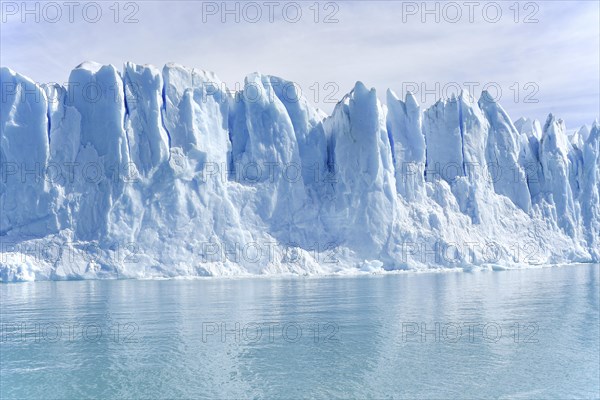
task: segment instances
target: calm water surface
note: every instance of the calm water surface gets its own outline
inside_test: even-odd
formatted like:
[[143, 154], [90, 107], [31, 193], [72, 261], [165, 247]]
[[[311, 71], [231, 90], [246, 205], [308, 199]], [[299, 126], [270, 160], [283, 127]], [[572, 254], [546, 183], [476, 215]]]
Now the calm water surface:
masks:
[[342, 278], [215, 279], [209, 280], [44, 282], [0, 285], [1, 314], [0, 395], [2, 399], [20, 398], [340, 398], [600, 398], [599, 265], [588, 265], [515, 271], [371, 276]]

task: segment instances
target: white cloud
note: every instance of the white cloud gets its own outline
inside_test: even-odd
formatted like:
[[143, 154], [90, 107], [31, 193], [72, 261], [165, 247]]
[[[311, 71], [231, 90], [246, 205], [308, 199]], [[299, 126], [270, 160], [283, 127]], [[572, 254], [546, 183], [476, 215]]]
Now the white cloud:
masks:
[[[484, 83], [497, 82], [502, 89], [501, 102], [514, 119], [526, 114], [543, 120], [549, 111], [563, 117], [571, 128], [591, 121], [600, 115], [600, 11], [598, 2], [536, 2], [538, 23], [522, 23], [522, 19], [534, 10], [520, 2], [519, 24], [514, 22], [513, 2], [501, 2], [502, 16], [497, 23], [487, 22], [481, 12], [486, 2], [475, 9], [473, 24], [468, 21], [468, 9], [458, 0], [463, 15], [460, 23], [434, 22], [431, 14], [423, 24], [419, 14], [408, 16], [404, 23], [401, 12], [414, 4], [421, 8], [422, 2], [338, 2], [337, 23], [325, 24], [321, 20], [335, 8], [320, 2], [319, 24], [314, 22], [314, 2], [302, 3], [303, 16], [298, 23], [286, 22], [281, 13], [282, 1], [276, 11], [276, 22], [268, 22], [267, 7], [261, 7], [263, 15], [258, 23], [234, 22], [231, 14], [223, 24], [218, 15], [202, 18], [203, 2], [169, 2], [139, 1], [138, 24], [113, 23], [112, 2], [102, 2], [103, 15], [99, 23], [87, 23], [76, 13], [75, 23], [69, 23], [65, 16], [57, 23], [20, 22], [13, 16], [0, 26], [0, 63], [41, 82], [66, 81], [71, 68], [85, 60], [121, 65], [126, 61], [161, 65], [170, 61], [214, 71], [231, 87], [252, 70], [273, 74], [298, 82], [311, 100], [319, 83], [321, 100], [328, 91], [323, 86], [332, 81], [340, 88], [334, 97], [338, 99], [358, 80], [377, 88], [381, 97], [388, 86], [399, 92], [411, 82], [416, 82], [432, 90], [436, 84], [478, 82], [478, 91]], [[539, 103], [523, 103], [524, 95], [533, 92], [534, 86], [524, 87], [531, 81], [540, 89], [534, 97]], [[438, 93], [425, 96], [427, 105], [435, 101]], [[333, 105], [320, 102], [319, 106], [329, 111]], [[518, 103], [513, 99], [518, 86], [520, 97]], [[119, 18], [123, 18], [128, 10], [122, 9]]]

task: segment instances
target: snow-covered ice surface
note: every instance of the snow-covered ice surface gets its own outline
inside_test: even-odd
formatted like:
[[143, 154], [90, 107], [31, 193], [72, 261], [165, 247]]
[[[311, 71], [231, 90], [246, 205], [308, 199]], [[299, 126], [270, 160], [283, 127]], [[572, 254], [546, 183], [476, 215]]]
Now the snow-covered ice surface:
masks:
[[113, 67], [87, 62], [72, 70], [68, 86], [42, 86], [7, 68], [1, 68], [0, 151], [0, 281], [106, 278], [145, 278], [295, 274], [345, 274], [408, 270], [536, 267], [551, 264], [600, 261], [600, 127], [597, 122], [568, 136], [564, 122], [551, 114], [543, 125], [523, 117], [513, 123], [504, 110], [484, 92], [478, 101], [465, 92], [423, 110], [409, 92], [403, 101], [390, 90], [383, 105], [373, 90], [358, 82], [328, 116], [309, 105], [295, 85], [280, 78], [255, 73], [247, 76], [243, 90], [233, 94], [212, 73], [168, 63], [163, 69], [127, 63], [122, 72]]

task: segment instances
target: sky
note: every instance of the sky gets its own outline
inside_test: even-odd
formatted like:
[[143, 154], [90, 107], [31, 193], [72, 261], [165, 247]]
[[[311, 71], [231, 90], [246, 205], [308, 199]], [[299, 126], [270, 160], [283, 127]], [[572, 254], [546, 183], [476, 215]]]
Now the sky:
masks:
[[87, 60], [121, 67], [128, 61], [161, 67], [168, 61], [215, 72], [230, 89], [243, 85], [245, 75], [255, 71], [282, 77], [296, 83], [310, 103], [328, 112], [359, 80], [376, 89], [380, 99], [385, 100], [386, 89], [391, 88], [401, 97], [406, 90], [412, 90], [422, 105], [427, 106], [463, 87], [478, 98], [484, 87], [506, 109], [513, 120], [523, 116], [544, 120], [550, 112], [563, 119], [570, 130], [592, 122], [600, 117], [600, 1], [458, 1], [454, 2], [368, 1], [291, 2], [286, 1], [222, 2], [184, 1], [134, 1], [62, 2], [40, 2], [2, 1], [0, 27], [0, 63], [40, 83], [67, 82], [70, 70]]

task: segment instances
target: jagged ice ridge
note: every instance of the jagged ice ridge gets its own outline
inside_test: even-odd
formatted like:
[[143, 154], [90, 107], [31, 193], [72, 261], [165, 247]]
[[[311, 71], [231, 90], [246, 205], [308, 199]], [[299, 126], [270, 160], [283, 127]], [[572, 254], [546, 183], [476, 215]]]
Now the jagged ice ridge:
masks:
[[336, 106], [330, 117], [308, 104], [290, 81], [256, 73], [246, 76], [244, 90], [231, 94], [214, 74], [169, 63], [163, 69], [127, 63], [121, 73], [114, 66], [85, 63], [72, 70], [68, 86], [41, 86], [5, 67], [1, 68], [0, 153], [0, 281], [106, 278], [136, 278], [291, 274], [342, 274], [404, 270], [506, 268], [600, 260], [600, 159], [598, 122], [568, 137], [563, 121], [550, 115], [542, 128], [538, 121], [522, 118], [513, 123], [504, 110], [484, 92], [478, 102], [465, 92], [422, 110], [412, 93], [401, 100], [389, 89], [385, 105], [360, 82]]

